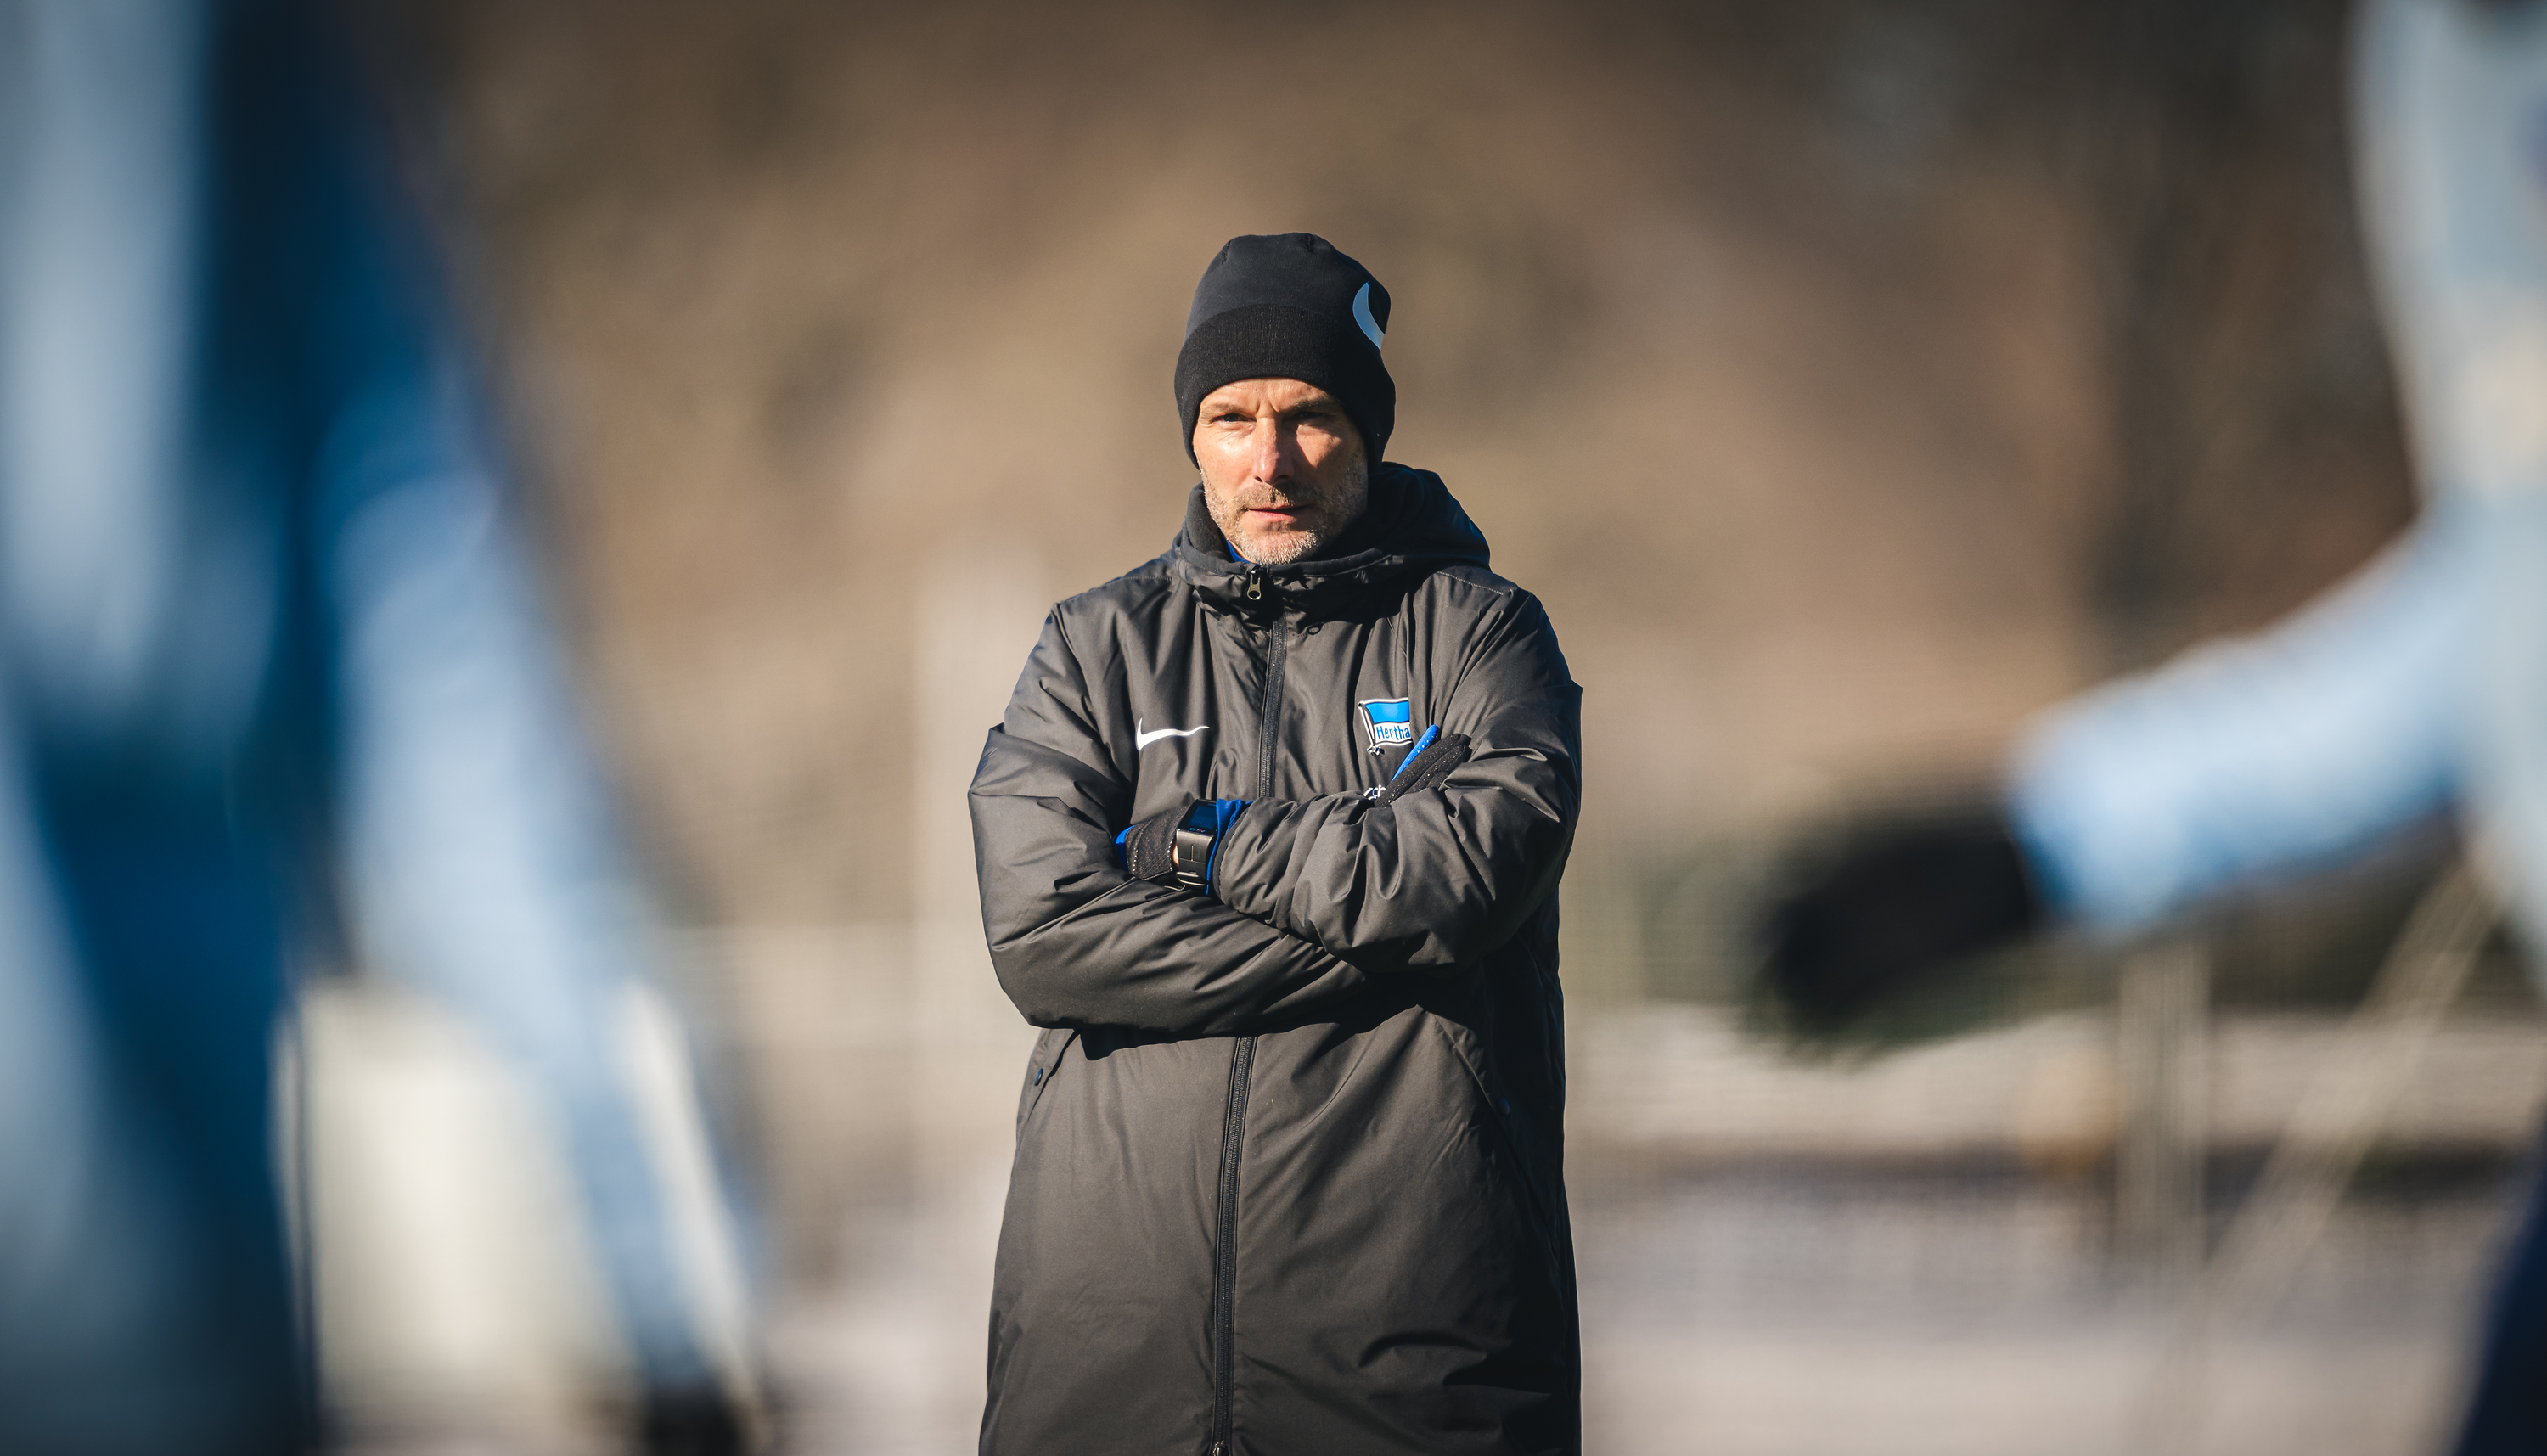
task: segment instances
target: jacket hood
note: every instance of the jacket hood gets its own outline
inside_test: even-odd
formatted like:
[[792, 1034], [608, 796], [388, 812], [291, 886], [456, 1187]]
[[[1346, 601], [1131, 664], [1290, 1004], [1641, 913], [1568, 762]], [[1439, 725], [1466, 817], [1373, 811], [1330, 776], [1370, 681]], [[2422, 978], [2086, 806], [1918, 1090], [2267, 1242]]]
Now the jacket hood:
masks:
[[[1234, 610], [1263, 611], [1269, 608], [1313, 613], [1386, 579], [1459, 563], [1487, 567], [1491, 553], [1485, 538], [1435, 472], [1385, 463], [1371, 471], [1367, 509], [1324, 555], [1281, 565], [1257, 565], [1232, 558], [1224, 536], [1210, 517], [1199, 482], [1190, 491], [1185, 525], [1170, 553], [1173, 574], [1198, 593]], [[1251, 576], [1257, 578], [1262, 596], [1252, 602], [1245, 594]]]

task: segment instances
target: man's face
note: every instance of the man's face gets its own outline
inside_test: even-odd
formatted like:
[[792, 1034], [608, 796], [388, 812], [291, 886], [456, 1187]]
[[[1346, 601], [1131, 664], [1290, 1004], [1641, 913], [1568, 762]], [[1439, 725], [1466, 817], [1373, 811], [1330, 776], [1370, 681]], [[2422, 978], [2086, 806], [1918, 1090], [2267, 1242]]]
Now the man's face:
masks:
[[1250, 561], [1276, 565], [1297, 560], [1332, 543], [1363, 511], [1367, 500], [1367, 469], [1359, 432], [1338, 402], [1321, 388], [1289, 378], [1236, 381], [1215, 390], [1200, 401], [1193, 441], [1210, 516], [1231, 545]]

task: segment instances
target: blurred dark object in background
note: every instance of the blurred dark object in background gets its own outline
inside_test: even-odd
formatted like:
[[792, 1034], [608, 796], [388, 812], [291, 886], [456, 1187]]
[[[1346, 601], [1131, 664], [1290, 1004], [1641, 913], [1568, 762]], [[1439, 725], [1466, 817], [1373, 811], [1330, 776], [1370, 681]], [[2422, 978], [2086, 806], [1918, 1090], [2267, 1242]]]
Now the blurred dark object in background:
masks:
[[1984, 800], [1967, 806], [1884, 819], [1849, 832], [1778, 899], [1768, 919], [1761, 976], [1794, 1032], [1807, 1038], [1832, 1038], [1859, 1026], [1877, 1005], [1952, 966], [2014, 943], [2042, 923], [2045, 911], [2004, 812]]

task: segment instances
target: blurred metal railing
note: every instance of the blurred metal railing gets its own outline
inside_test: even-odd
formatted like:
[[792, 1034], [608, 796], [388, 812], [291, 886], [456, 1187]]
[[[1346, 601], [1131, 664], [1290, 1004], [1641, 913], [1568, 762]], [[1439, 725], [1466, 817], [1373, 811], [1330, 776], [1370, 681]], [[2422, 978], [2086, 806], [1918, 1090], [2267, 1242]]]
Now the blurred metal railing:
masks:
[[[2494, 899], [2473, 863], [2462, 858], [2420, 900], [2346, 1028], [2341, 1049], [2324, 1059], [2269, 1156], [2257, 1183], [2190, 1289], [2137, 1405], [2135, 1449], [2164, 1456], [2197, 1449], [2210, 1402], [2210, 1350], [2220, 1335], [2265, 1317], [2292, 1287], [2304, 1259], [2336, 1211], [2346, 1186], [2473, 969], [2500, 915]], [[2180, 1201], [2180, 1190], [2169, 1188], [2168, 1201]]]

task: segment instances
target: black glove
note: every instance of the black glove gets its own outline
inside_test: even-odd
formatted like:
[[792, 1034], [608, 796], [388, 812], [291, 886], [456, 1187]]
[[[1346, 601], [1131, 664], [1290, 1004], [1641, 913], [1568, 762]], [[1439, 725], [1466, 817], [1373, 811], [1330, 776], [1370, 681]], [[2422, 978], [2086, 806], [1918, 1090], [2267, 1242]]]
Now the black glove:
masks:
[[722, 1387], [711, 1384], [649, 1388], [638, 1413], [637, 1449], [641, 1456], [743, 1456], [752, 1448], [742, 1413]]
[[1135, 879], [1163, 885], [1179, 885], [1210, 895], [1212, 869], [1216, 859], [1218, 838], [1251, 801], [1237, 800], [1197, 801], [1132, 824], [1118, 834], [1115, 842], [1128, 873]]
[[1386, 787], [1376, 795], [1376, 804], [1387, 805], [1406, 795], [1440, 787], [1449, 774], [1471, 756], [1470, 740], [1465, 734], [1439, 735], [1437, 727], [1428, 729], [1416, 748], [1401, 764]]
[[1773, 902], [1764, 917], [1764, 985], [1797, 1029], [1809, 1035], [1846, 1031], [1883, 1002], [1947, 967], [2015, 940], [2042, 923], [2044, 907], [2002, 808], [1994, 806], [1888, 819], [1847, 836], [1831, 859]]

